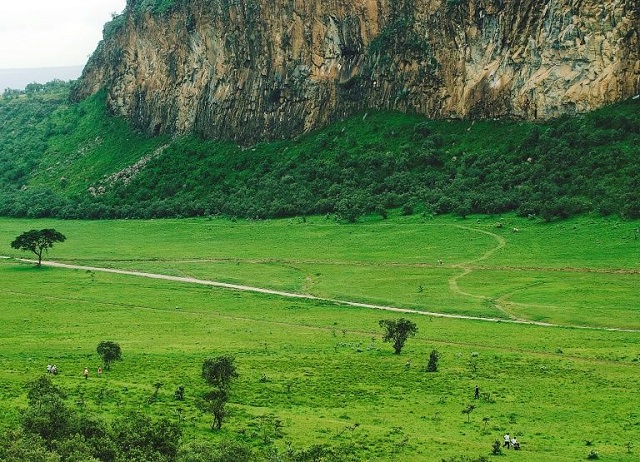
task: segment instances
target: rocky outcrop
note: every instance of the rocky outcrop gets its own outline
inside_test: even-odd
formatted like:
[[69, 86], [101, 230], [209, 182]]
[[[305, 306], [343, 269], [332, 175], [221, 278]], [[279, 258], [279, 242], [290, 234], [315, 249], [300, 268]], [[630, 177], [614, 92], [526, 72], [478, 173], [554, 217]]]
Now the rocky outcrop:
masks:
[[128, 117], [135, 126], [150, 133], [195, 133], [203, 136], [249, 142], [266, 138], [291, 137], [366, 108], [380, 108], [414, 112], [437, 118], [485, 118], [506, 117], [541, 119], [587, 111], [640, 93], [640, 3], [636, 0], [186, 0], [163, 1], [163, 12], [140, 6], [149, 0], [129, 0], [126, 11], [105, 27], [105, 37], [86, 66], [75, 96], [84, 97], [106, 86], [109, 106], [114, 113]]

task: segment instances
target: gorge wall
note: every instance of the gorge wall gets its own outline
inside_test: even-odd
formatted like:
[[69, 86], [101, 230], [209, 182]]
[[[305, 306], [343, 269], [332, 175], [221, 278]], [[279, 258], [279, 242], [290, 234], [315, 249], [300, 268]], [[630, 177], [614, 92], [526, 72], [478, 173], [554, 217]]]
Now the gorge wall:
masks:
[[75, 96], [79, 99], [106, 87], [109, 108], [116, 114], [128, 117], [135, 126], [149, 133], [195, 133], [208, 138], [225, 138], [247, 143], [262, 139], [294, 136], [364, 109], [375, 108], [414, 112], [437, 118], [486, 118], [505, 117], [541, 119], [587, 111], [640, 93], [640, 2], [633, 0], [178, 0], [165, 1], [162, 13], [146, 7], [155, 0], [129, 0], [124, 13], [105, 26], [105, 36], [86, 66]]

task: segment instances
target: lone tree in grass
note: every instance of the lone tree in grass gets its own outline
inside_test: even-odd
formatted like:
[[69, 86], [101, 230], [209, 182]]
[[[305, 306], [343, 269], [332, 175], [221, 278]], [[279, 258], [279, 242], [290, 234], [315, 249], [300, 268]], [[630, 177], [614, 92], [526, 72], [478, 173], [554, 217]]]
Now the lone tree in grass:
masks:
[[379, 325], [384, 329], [383, 340], [385, 342], [393, 342], [394, 353], [399, 355], [408, 337], [413, 336], [417, 333], [418, 329], [415, 323], [404, 318], [401, 318], [397, 320], [380, 320]]
[[220, 430], [223, 420], [226, 414], [225, 406], [228, 400], [228, 393], [232, 380], [238, 377], [234, 363], [235, 357], [228, 355], [223, 355], [212, 358], [208, 358], [204, 360], [202, 367], [202, 376], [208, 384], [215, 388], [208, 392], [203, 396], [202, 407], [205, 411], [210, 412], [214, 415], [214, 420], [212, 423], [212, 430]]
[[53, 244], [57, 242], [63, 242], [67, 239], [64, 235], [54, 229], [43, 229], [41, 230], [33, 230], [27, 231], [18, 236], [11, 244], [11, 247], [15, 249], [30, 251], [37, 255], [38, 259], [37, 266], [41, 266], [42, 256], [44, 252], [53, 247]]
[[116, 343], [111, 341], [103, 341], [98, 344], [97, 348], [97, 352], [102, 359], [104, 366], [106, 370], [110, 369], [111, 363], [122, 359], [120, 346]]
[[469, 404], [466, 408], [462, 410], [462, 413], [467, 415], [467, 421], [469, 424], [470, 420], [470, 415], [476, 407], [477, 406]]

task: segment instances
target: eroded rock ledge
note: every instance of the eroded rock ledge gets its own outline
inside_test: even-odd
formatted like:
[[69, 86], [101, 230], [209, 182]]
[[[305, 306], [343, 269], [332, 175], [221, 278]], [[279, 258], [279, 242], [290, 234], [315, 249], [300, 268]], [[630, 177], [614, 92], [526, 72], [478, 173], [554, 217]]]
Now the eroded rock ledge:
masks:
[[587, 111], [640, 93], [640, 1], [628, 0], [176, 0], [173, 8], [161, 14], [136, 10], [136, 0], [129, 0], [126, 11], [105, 27], [105, 37], [86, 66], [76, 97], [84, 97], [106, 86], [111, 111], [129, 118], [135, 126], [149, 133], [195, 133], [207, 137], [249, 142], [261, 139], [291, 137], [366, 108], [382, 108], [420, 113], [436, 118], [483, 118], [506, 117], [541, 119]]

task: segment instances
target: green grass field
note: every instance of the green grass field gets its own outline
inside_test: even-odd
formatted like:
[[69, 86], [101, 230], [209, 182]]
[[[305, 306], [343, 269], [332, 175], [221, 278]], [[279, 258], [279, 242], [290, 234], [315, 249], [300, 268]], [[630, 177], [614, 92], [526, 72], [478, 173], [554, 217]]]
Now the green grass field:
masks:
[[[0, 426], [15, 427], [25, 400], [24, 383], [39, 376], [52, 361], [63, 371], [55, 379], [82, 408], [111, 418], [129, 408], [184, 421], [185, 440], [235, 438], [258, 448], [319, 445], [351, 446], [361, 460], [437, 460], [458, 455], [489, 456], [492, 443], [508, 430], [522, 442], [522, 452], [510, 451], [501, 458], [525, 461], [582, 461], [594, 449], [602, 460], [633, 461], [640, 452], [640, 301], [637, 290], [640, 274], [639, 223], [588, 217], [548, 224], [508, 216], [461, 219], [393, 216], [390, 220], [369, 219], [353, 225], [341, 225], [324, 218], [238, 222], [214, 219], [131, 221], [69, 221], [0, 219], [0, 255], [31, 258], [10, 248], [11, 239], [27, 229], [53, 227], [67, 236], [67, 241], [56, 245], [47, 258], [68, 263], [200, 278], [314, 295], [319, 297], [502, 320], [493, 322], [387, 312], [315, 300], [296, 299], [94, 271], [38, 267], [11, 259], [0, 259]], [[199, 374], [203, 358], [224, 353], [234, 354], [240, 376], [232, 389], [229, 414], [219, 434], [209, 431], [210, 418], [195, 407], [196, 398], [206, 387]], [[406, 316], [418, 324], [419, 332], [398, 357], [382, 340], [378, 320]], [[96, 346], [102, 340], [114, 340], [122, 346], [124, 359], [98, 380]], [[423, 372], [432, 348], [442, 353], [438, 373]], [[186, 402], [174, 401], [173, 392], [179, 384], [186, 387]], [[149, 403], [156, 382], [163, 382], [158, 402]], [[520, 324], [511, 320], [548, 322], [554, 327]], [[282, 436], [275, 433], [273, 421], [282, 420]], [[82, 367], [89, 366], [93, 376], [84, 382]], [[476, 383], [485, 398], [473, 400]], [[468, 416], [461, 412], [470, 404], [477, 406]]]

